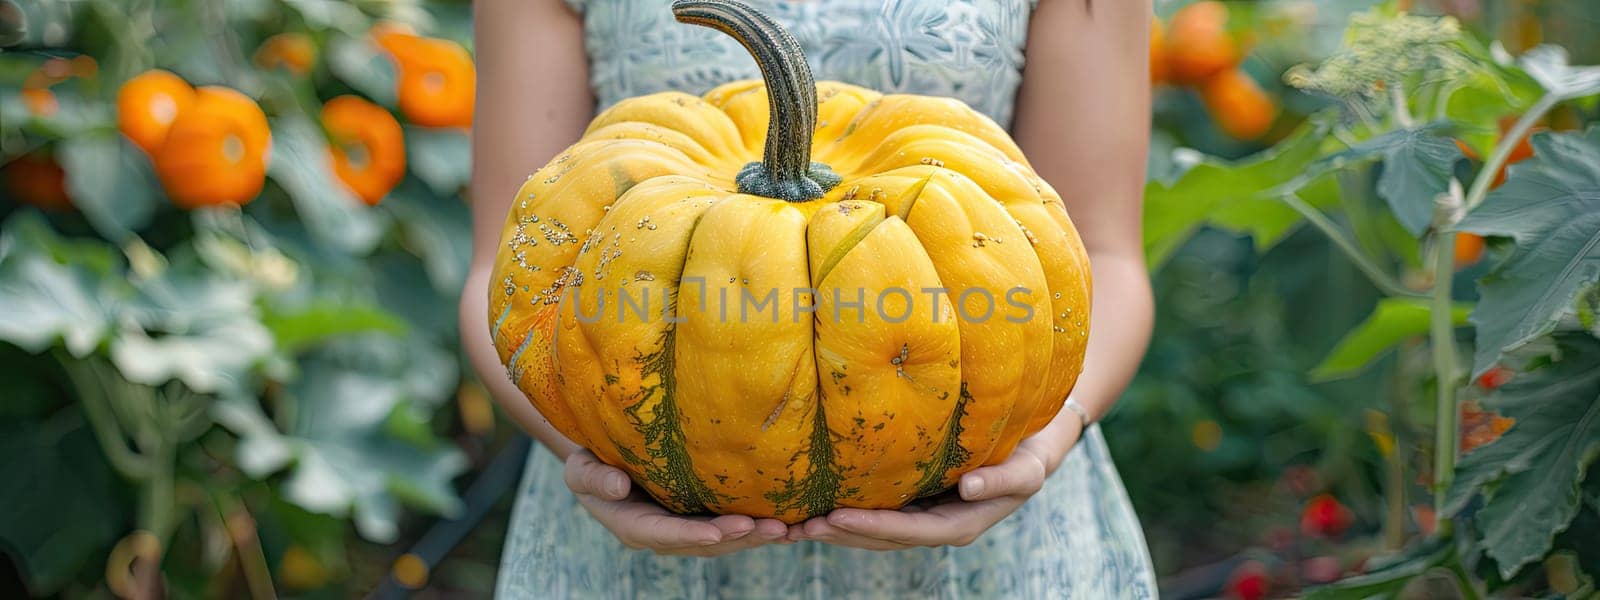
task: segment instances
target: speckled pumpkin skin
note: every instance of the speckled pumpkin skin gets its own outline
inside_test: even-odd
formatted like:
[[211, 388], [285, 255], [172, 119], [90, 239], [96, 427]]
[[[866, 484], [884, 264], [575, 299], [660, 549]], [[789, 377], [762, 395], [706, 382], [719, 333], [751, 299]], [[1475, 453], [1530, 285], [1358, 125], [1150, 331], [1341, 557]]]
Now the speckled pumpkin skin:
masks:
[[[581, 140], [531, 177], [518, 193], [505, 226], [489, 294], [492, 338], [512, 379], [556, 429], [630, 475], [662, 504], [676, 511], [739, 514], [796, 522], [838, 507], [893, 508], [945, 489], [976, 466], [998, 462], [1057, 413], [1081, 371], [1089, 321], [1090, 271], [1085, 251], [1059, 196], [1032, 169], [1008, 135], [991, 120], [953, 99], [886, 94], [834, 82], [817, 83], [818, 109], [811, 159], [831, 166], [844, 180], [818, 200], [794, 203], [737, 193], [732, 179], [747, 163], [761, 159], [768, 123], [768, 97], [760, 80], [724, 84], [701, 97], [668, 92], [626, 100], [598, 115]], [[977, 297], [963, 315], [953, 307], [962, 289], [989, 290], [998, 305], [987, 320]], [[741, 293], [758, 300], [778, 289], [778, 301], [740, 320]], [[649, 301], [645, 308], [619, 302], [620, 294]], [[865, 297], [865, 310], [835, 306]], [[1006, 290], [1027, 288], [1008, 305]], [[911, 297], [881, 291], [893, 288], [910, 290]]]

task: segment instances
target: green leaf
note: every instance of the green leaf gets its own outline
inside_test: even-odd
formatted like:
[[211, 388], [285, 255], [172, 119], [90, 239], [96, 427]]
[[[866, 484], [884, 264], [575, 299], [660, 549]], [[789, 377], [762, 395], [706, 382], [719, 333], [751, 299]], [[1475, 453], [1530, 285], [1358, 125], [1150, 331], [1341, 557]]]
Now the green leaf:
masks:
[[1520, 57], [1519, 64], [1528, 75], [1537, 81], [1552, 95], [1562, 99], [1571, 99], [1600, 93], [1600, 67], [1569, 67], [1569, 57], [1565, 49], [1554, 45], [1542, 45], [1529, 50]]
[[451, 444], [437, 442], [423, 446], [394, 437], [387, 429], [391, 413], [403, 406], [405, 391], [392, 374], [341, 367], [330, 361], [309, 362], [304, 377], [287, 390], [296, 413], [289, 431], [280, 434], [255, 401], [238, 399], [221, 402], [214, 412], [216, 419], [242, 438], [238, 456], [242, 468], [252, 477], [265, 477], [288, 463], [284, 458], [260, 462], [246, 453], [262, 447], [294, 461], [282, 492], [288, 500], [305, 509], [326, 514], [353, 515], [358, 532], [371, 542], [390, 543], [397, 539], [400, 500], [438, 514], [453, 515], [462, 507], [450, 481], [467, 469], [466, 457]]
[[198, 393], [246, 392], [250, 369], [269, 357], [274, 348], [271, 334], [259, 321], [254, 288], [243, 281], [219, 278], [206, 271], [188, 271], [176, 266], [159, 278], [138, 282], [138, 294], [124, 309], [124, 323], [111, 345], [111, 360], [124, 377], [135, 383], [158, 385], [177, 379]]
[[325, 140], [307, 119], [297, 116], [285, 116], [276, 120], [273, 132], [273, 156], [268, 174], [289, 192], [299, 214], [307, 227], [321, 244], [352, 254], [366, 254], [375, 247], [386, 227], [382, 212], [373, 210], [359, 201], [334, 177], [327, 159]]
[[81, 419], [53, 420], [40, 422], [13, 422], [0, 426], [0, 480], [7, 482], [0, 490], [0, 504], [7, 508], [0, 512], [0, 545], [15, 552], [29, 590], [36, 598], [52, 595], [69, 583], [80, 570], [103, 563], [106, 551], [126, 525], [128, 500], [122, 497], [116, 480], [101, 455], [98, 445]]
[[[1325, 381], [1353, 376], [1402, 341], [1424, 335], [1429, 331], [1431, 309], [1427, 300], [1408, 298], [1385, 298], [1380, 300], [1366, 320], [1347, 333], [1311, 373], [1313, 381]], [[1471, 305], [1457, 304], [1452, 308], [1452, 321], [1456, 326], [1466, 325]]]
[[356, 333], [378, 332], [396, 335], [404, 334], [408, 329], [408, 324], [398, 317], [380, 308], [373, 306], [354, 305], [346, 302], [322, 301], [289, 309], [269, 310], [262, 320], [264, 325], [272, 334], [280, 351], [295, 353], [331, 338]]
[[[1279, 198], [1262, 195], [1243, 197], [1221, 206], [1211, 215], [1210, 222], [1223, 229], [1250, 236], [1254, 246], [1260, 253], [1269, 250], [1295, 230], [1303, 221], [1302, 215]], [[1338, 203], [1339, 184], [1331, 175], [1323, 175], [1300, 187], [1294, 193], [1309, 205], [1319, 208], [1325, 208]]]
[[[1219, 210], [1234, 203], [1270, 203], [1276, 205], [1279, 195], [1295, 190], [1285, 188], [1287, 184], [1305, 175], [1305, 170], [1317, 157], [1329, 127], [1319, 119], [1303, 127], [1290, 139], [1244, 162], [1231, 164], [1208, 158], [1189, 169], [1171, 185], [1157, 180], [1149, 182], [1145, 189], [1144, 244], [1151, 267], [1162, 265], [1191, 233]], [[1250, 229], [1249, 210], [1229, 214], [1229, 226], [1240, 229]], [[1269, 230], [1281, 226], [1281, 213], [1268, 216], [1274, 223], [1262, 226]]]
[[1449, 541], [1434, 539], [1426, 542], [1401, 554], [1381, 561], [1378, 557], [1369, 562], [1369, 571], [1361, 575], [1347, 578], [1332, 584], [1311, 589], [1303, 596], [1307, 600], [1360, 600], [1397, 597], [1411, 581], [1433, 569], [1451, 563], [1456, 558], [1456, 551]]
[[299, 12], [309, 25], [319, 28], [330, 28], [353, 34], [361, 33], [369, 26], [369, 20], [358, 7], [348, 2], [332, 0], [283, 0], [283, 3]]
[[451, 297], [457, 296], [465, 280], [471, 256], [471, 220], [467, 206], [456, 197], [437, 197], [408, 183], [395, 190], [384, 205], [396, 215], [408, 244], [423, 260], [428, 275], [436, 290]]
[[1411, 233], [1418, 236], [1427, 231], [1431, 225], [1435, 199], [1448, 191], [1455, 163], [1465, 157], [1452, 139], [1442, 134], [1443, 128], [1437, 124], [1417, 128], [1391, 131], [1369, 139], [1332, 158], [1338, 161], [1360, 161], [1383, 158], [1383, 169], [1377, 185], [1378, 194], [1386, 201], [1401, 224]]
[[471, 174], [471, 147], [469, 139], [464, 131], [453, 129], [438, 129], [407, 126], [405, 132], [407, 159], [413, 173], [431, 188], [435, 194], [448, 197], [455, 196], [467, 185]]
[[[86, 247], [66, 244], [56, 237], [35, 213], [27, 212], [8, 221], [0, 238], [0, 307], [0, 339], [33, 353], [42, 352], [61, 340], [73, 356], [82, 357], [93, 351], [110, 333], [116, 312], [115, 304], [127, 291], [108, 276], [109, 250], [99, 246], [100, 254]], [[97, 260], [72, 260], [80, 256], [93, 257]]]
[[343, 81], [376, 103], [393, 107], [396, 102], [397, 76], [394, 61], [381, 53], [379, 48], [364, 36], [354, 37], [337, 36], [328, 45], [327, 58], [329, 70]]
[[1600, 126], [1585, 134], [1536, 134], [1532, 139], [1536, 157], [1517, 165], [1506, 182], [1458, 224], [1458, 229], [1488, 236], [1511, 237], [1516, 244], [1512, 252], [1479, 282], [1480, 300], [1471, 318], [1478, 331], [1473, 375], [1481, 374], [1509, 354], [1555, 330], [1560, 320], [1573, 313], [1578, 293], [1600, 280]]
[[120, 241], [148, 224], [156, 206], [145, 157], [116, 135], [72, 137], [57, 145], [57, 155], [67, 175], [67, 184], [75, 205], [96, 230], [108, 239]]
[[1496, 561], [1501, 576], [1510, 579], [1525, 565], [1542, 557], [1551, 549], [1553, 536], [1566, 529], [1582, 504], [1581, 484], [1587, 467], [1600, 455], [1600, 342], [1586, 336], [1561, 336], [1562, 357], [1550, 367], [1519, 375], [1484, 401], [1485, 406], [1515, 420], [1515, 424], [1497, 440], [1464, 456], [1458, 465], [1455, 478], [1447, 497], [1446, 515], [1458, 514], [1473, 497], [1482, 494], [1487, 500], [1474, 517], [1488, 555]]

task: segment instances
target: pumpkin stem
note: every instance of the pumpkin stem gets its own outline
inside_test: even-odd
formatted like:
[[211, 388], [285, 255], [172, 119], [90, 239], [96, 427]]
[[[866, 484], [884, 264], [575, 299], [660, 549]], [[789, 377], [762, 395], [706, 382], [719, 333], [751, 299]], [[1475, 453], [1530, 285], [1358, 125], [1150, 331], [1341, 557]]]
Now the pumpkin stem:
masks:
[[827, 165], [810, 161], [811, 142], [817, 119], [817, 98], [813, 78], [801, 48], [791, 35], [768, 16], [745, 4], [732, 0], [676, 0], [671, 6], [677, 21], [712, 28], [731, 36], [742, 44], [756, 61], [766, 85], [770, 114], [763, 160], [747, 164], [736, 177], [739, 192], [795, 202], [803, 202], [820, 198], [841, 180]]

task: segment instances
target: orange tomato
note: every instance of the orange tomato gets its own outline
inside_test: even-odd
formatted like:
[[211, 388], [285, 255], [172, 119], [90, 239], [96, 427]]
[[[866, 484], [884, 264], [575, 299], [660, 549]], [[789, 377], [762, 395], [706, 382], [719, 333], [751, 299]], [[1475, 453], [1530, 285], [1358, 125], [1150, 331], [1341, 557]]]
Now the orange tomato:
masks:
[[304, 33], [287, 32], [277, 34], [266, 39], [255, 53], [253, 59], [256, 65], [264, 69], [282, 68], [294, 75], [304, 75], [310, 72], [314, 66], [317, 54], [317, 49], [312, 39]]
[[1165, 30], [1159, 18], [1152, 18], [1149, 45], [1149, 62], [1150, 80], [1152, 84], [1158, 84], [1167, 81], [1167, 58], [1165, 52]]
[[154, 155], [167, 137], [169, 129], [179, 114], [193, 102], [196, 94], [192, 87], [178, 76], [163, 70], [149, 70], [131, 79], [122, 85], [117, 94], [117, 113], [118, 129], [134, 143], [148, 154]]
[[80, 55], [70, 60], [71, 70], [74, 76], [86, 79], [94, 78], [98, 74], [99, 70], [97, 61], [92, 57], [88, 55]]
[[1481, 258], [1484, 252], [1485, 242], [1482, 236], [1468, 232], [1457, 232], [1455, 236], [1454, 255], [1454, 269], [1460, 270], [1477, 263]]
[[[1531, 134], [1549, 130], [1546, 126], [1536, 125], [1529, 130], [1516, 144], [1508, 155], [1505, 162], [1495, 176], [1491, 189], [1496, 188], [1503, 184], [1507, 178], [1507, 168], [1511, 165], [1534, 156], [1534, 151], [1530, 143]], [[1520, 117], [1514, 116], [1508, 116], [1500, 119], [1498, 123], [1502, 135], [1508, 132]]]
[[17, 157], [6, 164], [0, 173], [10, 195], [23, 202], [37, 207], [52, 210], [66, 210], [72, 206], [71, 199], [66, 189], [65, 173], [61, 166], [51, 157], [40, 153], [32, 153]]
[[53, 92], [46, 88], [40, 87], [25, 87], [19, 92], [24, 105], [30, 114], [37, 117], [46, 118], [54, 117], [59, 111], [59, 103]]
[[407, 39], [416, 37], [414, 31], [409, 25], [392, 21], [384, 21], [373, 26], [369, 31], [369, 35], [374, 43], [385, 51], [393, 54], [396, 50], [397, 45]]
[[1212, 0], [1203, 0], [1184, 7], [1172, 15], [1166, 32], [1164, 54], [1167, 63], [1166, 72], [1170, 82], [1190, 85], [1199, 84], [1238, 65], [1244, 56], [1238, 44], [1227, 30], [1229, 11], [1225, 4]]
[[257, 104], [248, 97], [232, 89], [221, 87], [203, 87], [196, 89], [193, 103], [172, 122], [166, 141], [154, 156], [155, 170], [170, 199], [180, 207], [187, 208], [221, 205], [243, 205], [254, 199], [263, 187], [270, 148], [271, 135], [267, 119]]
[[1276, 119], [1279, 109], [1278, 104], [1245, 73], [1238, 69], [1231, 69], [1206, 80], [1200, 87], [1201, 98], [1208, 111], [1221, 129], [1229, 136], [1243, 140], [1255, 139], [1265, 134]]
[[386, 109], [358, 97], [347, 95], [332, 99], [323, 106], [321, 119], [332, 141], [329, 151], [334, 171], [341, 181], [368, 205], [376, 205], [404, 177], [406, 162], [403, 132], [399, 123]]
[[417, 36], [396, 31], [374, 34], [378, 44], [394, 58], [398, 67], [398, 97], [400, 110], [409, 121], [431, 127], [466, 127], [472, 124], [476, 83], [475, 65], [466, 50], [453, 41]]

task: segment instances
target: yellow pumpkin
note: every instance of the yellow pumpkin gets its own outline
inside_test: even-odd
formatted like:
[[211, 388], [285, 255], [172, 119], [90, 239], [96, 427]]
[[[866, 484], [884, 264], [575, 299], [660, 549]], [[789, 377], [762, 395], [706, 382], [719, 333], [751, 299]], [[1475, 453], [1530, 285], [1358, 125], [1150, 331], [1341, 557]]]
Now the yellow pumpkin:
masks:
[[739, 39], [755, 56], [766, 80], [728, 83], [700, 97], [670, 92], [624, 100], [595, 117], [581, 140], [530, 177], [517, 194], [506, 222], [489, 293], [491, 332], [508, 374], [554, 427], [633, 479], [671, 510], [775, 517], [791, 523], [841, 507], [894, 508], [949, 488], [963, 472], [1005, 459], [1021, 439], [1043, 427], [1057, 413], [1081, 371], [1089, 317], [1090, 270], [1084, 250], [1061, 200], [996, 123], [955, 99], [880, 93], [842, 83], [813, 81], [797, 43], [768, 17], [728, 0], [678, 0], [672, 7], [680, 21], [710, 26]]

